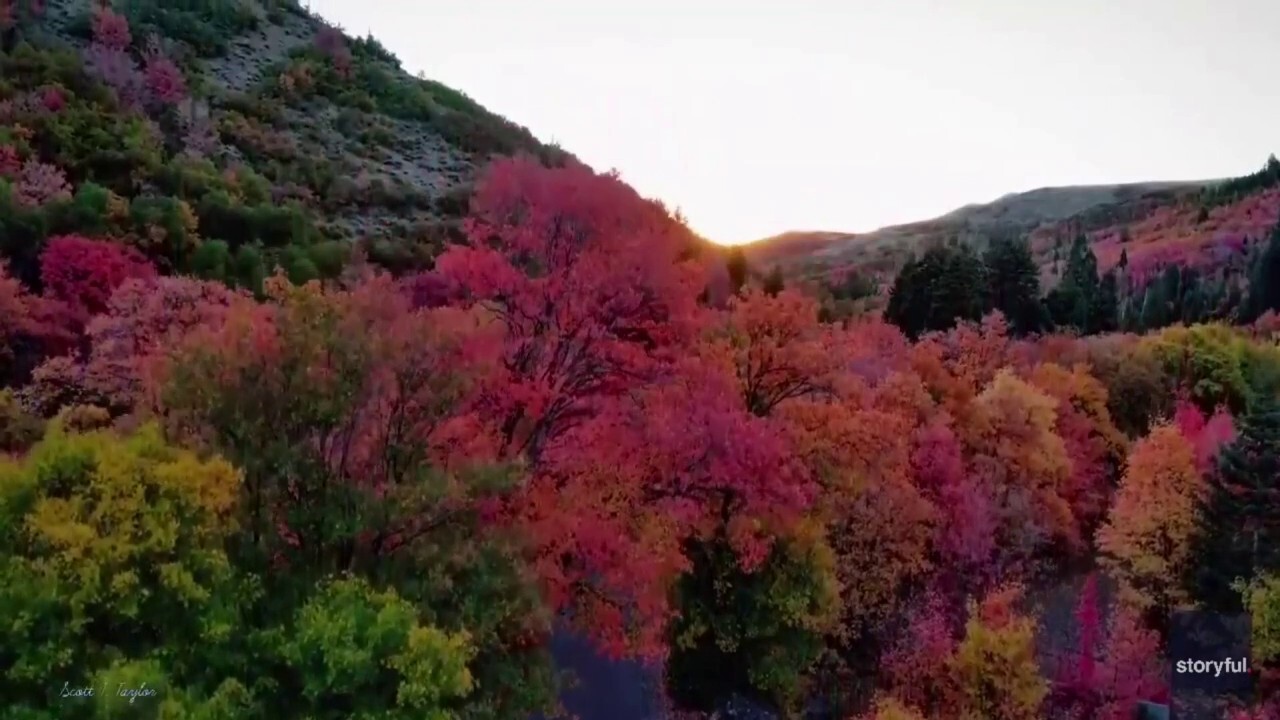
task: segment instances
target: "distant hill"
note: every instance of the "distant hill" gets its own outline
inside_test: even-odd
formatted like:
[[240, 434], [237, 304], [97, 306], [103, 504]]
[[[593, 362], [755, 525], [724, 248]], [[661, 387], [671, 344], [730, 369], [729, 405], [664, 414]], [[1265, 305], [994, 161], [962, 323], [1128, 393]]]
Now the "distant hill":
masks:
[[1037, 229], [1102, 208], [1111, 208], [1130, 204], [1174, 202], [1181, 197], [1189, 197], [1218, 181], [1184, 181], [1078, 186], [1048, 187], [1008, 194], [992, 202], [969, 204], [933, 219], [887, 227], [867, 233], [815, 232], [790, 232], [757, 241], [743, 247], [749, 261], [757, 267], [780, 265], [787, 275], [809, 276], [854, 267], [875, 273], [892, 271], [912, 251], [949, 239], [979, 240], [1002, 235], [1026, 235]]

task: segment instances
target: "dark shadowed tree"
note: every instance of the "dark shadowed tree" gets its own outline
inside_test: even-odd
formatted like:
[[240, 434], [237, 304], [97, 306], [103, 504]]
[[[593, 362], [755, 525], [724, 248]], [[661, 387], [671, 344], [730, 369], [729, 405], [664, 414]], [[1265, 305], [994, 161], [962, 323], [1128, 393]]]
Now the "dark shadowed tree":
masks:
[[1258, 574], [1280, 570], [1280, 404], [1271, 396], [1259, 399], [1243, 419], [1237, 439], [1219, 452], [1217, 472], [1211, 477], [1209, 494], [1201, 507], [1193, 550], [1195, 559], [1190, 579], [1191, 595], [1212, 609], [1227, 611], [1240, 609], [1240, 595], [1232, 586], [1239, 579], [1248, 582]]
[[1008, 321], [1012, 332], [1017, 335], [1024, 335], [1042, 330], [1044, 319], [1040, 296], [1039, 269], [1036, 265], [1026, 241], [1017, 239], [1000, 239], [993, 242], [983, 255], [988, 284], [988, 308], [1001, 311]]

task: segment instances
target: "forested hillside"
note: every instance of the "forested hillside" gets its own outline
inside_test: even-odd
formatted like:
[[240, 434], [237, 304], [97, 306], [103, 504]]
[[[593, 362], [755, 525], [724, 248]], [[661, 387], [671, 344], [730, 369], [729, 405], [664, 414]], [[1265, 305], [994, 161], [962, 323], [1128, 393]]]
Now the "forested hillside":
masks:
[[[661, 688], [630, 688], [654, 702], [649, 718], [799, 717], [874, 720], [1128, 719], [1140, 701], [1169, 702], [1169, 613], [1187, 606], [1251, 614], [1259, 697], [1233, 720], [1273, 719], [1280, 708], [1269, 693], [1280, 658], [1280, 342], [1277, 230], [1243, 286], [1247, 315], [1214, 315], [1179, 269], [1176, 294], [1128, 328], [1127, 285], [1077, 226], [1058, 280], [1044, 286], [1031, 242], [992, 237], [981, 252], [944, 244], [905, 265], [884, 316], [860, 311], [867, 284], [845, 279], [839, 308], [709, 248], [673, 213], [439, 85], [405, 76], [373, 39], [350, 39], [290, 4], [207, 0], [103, 6], [0, 0], [0, 715], [26, 719], [76, 717], [505, 720], [554, 716], [570, 692], [551, 647], [571, 634], [604, 656], [659, 668]], [[596, 695], [582, 720], [637, 718], [623, 693]], [[1219, 208], [1238, 207], [1256, 188], [1225, 186]]]
[[1236, 313], [1251, 276], [1255, 274], [1262, 249], [1280, 218], [1280, 162], [1272, 155], [1260, 171], [1224, 181], [1047, 188], [1009, 195], [987, 204], [967, 206], [933, 220], [891, 227], [860, 235], [833, 233], [790, 233], [746, 246], [742, 253], [754, 274], [764, 277], [773, 271], [828, 298], [829, 309], [837, 309], [855, 287], [864, 307], [883, 308], [895, 276], [914, 259], [941, 246], [962, 244], [981, 254], [994, 242], [1027, 239], [1043, 285], [1048, 289], [1062, 280], [1074, 241], [1083, 237], [1102, 271], [1116, 270], [1122, 312], [1138, 318], [1149, 291], [1166, 272], [1184, 273], [1212, 297], [1205, 302], [1225, 304], [1218, 317]]

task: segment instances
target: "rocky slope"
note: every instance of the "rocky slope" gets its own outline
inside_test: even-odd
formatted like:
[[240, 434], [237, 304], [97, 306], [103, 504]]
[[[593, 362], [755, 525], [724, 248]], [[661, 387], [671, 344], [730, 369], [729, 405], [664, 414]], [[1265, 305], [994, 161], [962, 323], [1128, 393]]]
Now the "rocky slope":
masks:
[[[393, 55], [372, 38], [347, 38], [292, 0], [123, 0], [112, 5], [128, 25], [124, 54], [141, 64], [153, 49], [172, 59], [183, 72], [187, 94], [172, 112], [148, 108], [148, 115], [163, 135], [164, 153], [132, 171], [133, 185], [107, 187], [129, 202], [140, 196], [172, 197], [187, 203], [197, 216], [200, 239], [226, 241], [234, 252], [241, 238], [223, 236], [200, 208], [208, 196], [192, 189], [194, 175], [243, 173], [265, 181], [272, 205], [296, 209], [309, 231], [264, 240], [264, 254], [323, 241], [358, 241], [374, 260], [401, 270], [427, 264], [463, 212], [471, 181], [490, 156], [530, 152], [553, 164], [568, 155], [541, 143], [524, 128], [491, 113], [456, 90], [406, 72]], [[38, 62], [52, 64], [56, 58], [89, 58], [95, 51], [91, 0], [48, 0], [41, 16], [20, 25], [10, 43], [28, 42], [38, 50]], [[63, 166], [73, 189], [86, 179], [105, 184], [88, 168]], [[36, 92], [17, 83], [7, 90], [0, 85], [0, 100]], [[163, 176], [165, 167], [182, 178], [175, 189]]]

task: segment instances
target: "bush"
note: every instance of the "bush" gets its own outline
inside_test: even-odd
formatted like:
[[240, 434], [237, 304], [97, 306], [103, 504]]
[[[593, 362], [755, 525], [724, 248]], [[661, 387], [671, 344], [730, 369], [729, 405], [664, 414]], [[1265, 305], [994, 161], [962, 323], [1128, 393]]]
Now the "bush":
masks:
[[0, 390], [0, 453], [14, 454], [24, 452], [41, 438], [45, 424], [37, 417], [27, 412], [8, 389]]
[[189, 45], [200, 55], [208, 57], [225, 55], [230, 40], [243, 33], [257, 29], [260, 22], [258, 16], [244, 3], [234, 0], [127, 0], [123, 5], [123, 12], [133, 26], [141, 30], [140, 37], [152, 33], [181, 41]]

